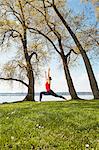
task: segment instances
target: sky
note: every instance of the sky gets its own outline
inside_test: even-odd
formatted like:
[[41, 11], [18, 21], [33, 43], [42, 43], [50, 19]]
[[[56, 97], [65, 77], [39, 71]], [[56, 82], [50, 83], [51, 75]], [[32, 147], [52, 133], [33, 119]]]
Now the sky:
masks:
[[[51, 87], [55, 92], [67, 92], [68, 90], [67, 84], [65, 79], [64, 72], [61, 65], [61, 67], [59, 67], [59, 63], [54, 57], [49, 64], [50, 65], [45, 66], [46, 72], [49, 66], [51, 69], [52, 82]], [[75, 67], [71, 67], [70, 70], [71, 74], [74, 84], [76, 91], [91, 91], [88, 78], [87, 75], [85, 67], [82, 59], [80, 59], [80, 60]], [[27, 92], [27, 88], [25, 86], [21, 86], [21, 84], [16, 83], [18, 82], [13, 82], [13, 85], [10, 85], [8, 81], [0, 81], [0, 93], [5, 92], [3, 93], [10, 92]], [[90, 5], [82, 4], [81, 4], [79, 0], [68, 0], [68, 3], [71, 8], [75, 14], [81, 11], [86, 10], [87, 15], [91, 15], [88, 12], [88, 11], [91, 7], [92, 13], [94, 10], [90, 3], [88, 4]], [[43, 91], [45, 90], [45, 86], [44, 73], [42, 72], [43, 77], [39, 80], [36, 80], [35, 85], [35, 91], [38, 92]], [[98, 64], [92, 66], [97, 80], [99, 86], [99, 69]], [[1, 53], [0, 58], [0, 64], [2, 64], [2, 62], [6, 62], [3, 60], [7, 60], [6, 61], [10, 59], [10, 56], [7, 54], [5, 54]], [[93, 12], [91, 17], [92, 17], [91, 21], [94, 22], [95, 22], [95, 17]]]

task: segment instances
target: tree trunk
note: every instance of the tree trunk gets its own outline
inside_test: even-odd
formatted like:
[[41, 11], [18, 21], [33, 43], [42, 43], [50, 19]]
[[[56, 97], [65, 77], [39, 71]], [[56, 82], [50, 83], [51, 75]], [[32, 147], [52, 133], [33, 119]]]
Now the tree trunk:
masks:
[[63, 63], [64, 71], [68, 86], [69, 90], [69, 92], [71, 96], [72, 99], [80, 99], [77, 95], [76, 91], [74, 87], [74, 86], [70, 73], [68, 66], [67, 60], [68, 58], [69, 55], [70, 57], [71, 51], [65, 55], [64, 52], [63, 45], [62, 47], [61, 37], [58, 37], [58, 41], [61, 53], [60, 51], [60, 55]]
[[25, 99], [23, 100], [28, 101], [35, 101], [34, 96], [35, 96], [34, 83], [34, 75], [32, 66], [31, 62], [31, 58], [29, 56], [27, 49], [27, 35], [26, 28], [24, 25], [24, 37], [23, 44], [24, 54], [27, 66], [27, 71], [28, 85], [28, 93]]
[[96, 79], [95, 78], [91, 65], [88, 57], [85, 51], [84, 51], [82, 56], [85, 63], [86, 68], [89, 79], [90, 83], [89, 81], [90, 85], [91, 88], [93, 93], [94, 99], [99, 99], [99, 91]]
[[54, 4], [53, 7], [56, 13], [59, 17], [70, 34], [78, 48], [79, 49], [85, 64], [85, 65], [89, 79], [90, 85], [92, 90], [93, 96], [94, 94], [94, 99], [99, 99], [99, 91], [96, 79], [95, 78], [91, 65], [88, 57], [85, 51], [82, 47], [79, 41], [76, 36], [68, 25], [64, 18], [63, 17], [58, 10]]
[[27, 75], [29, 82], [28, 89], [28, 93], [25, 99], [27, 101], [35, 101], [35, 97], [34, 99], [35, 95], [34, 84], [34, 75], [32, 70], [32, 66], [30, 62], [28, 63], [26, 64], [28, 64], [27, 67]]
[[77, 95], [76, 91], [74, 87], [74, 86], [70, 73], [67, 62], [65, 62], [67, 61], [63, 59], [65, 58], [62, 58], [64, 70], [65, 76], [67, 81], [69, 92], [71, 96], [72, 99], [80, 99]]

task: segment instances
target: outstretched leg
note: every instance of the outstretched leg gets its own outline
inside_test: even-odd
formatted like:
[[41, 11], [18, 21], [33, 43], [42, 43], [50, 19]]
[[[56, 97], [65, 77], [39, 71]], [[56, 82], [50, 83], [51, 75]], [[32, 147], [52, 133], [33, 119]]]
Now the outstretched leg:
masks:
[[58, 95], [55, 93], [53, 92], [55, 91], [50, 90], [50, 95], [61, 98], [66, 100], [66, 98], [60, 95]]
[[49, 95], [49, 93], [47, 92], [41, 92], [40, 95], [40, 102], [42, 98], [42, 95]]

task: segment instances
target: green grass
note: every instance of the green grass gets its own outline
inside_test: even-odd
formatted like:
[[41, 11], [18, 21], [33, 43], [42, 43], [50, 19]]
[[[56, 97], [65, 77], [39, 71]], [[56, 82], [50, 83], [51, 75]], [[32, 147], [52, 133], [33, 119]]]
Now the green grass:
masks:
[[40, 102], [42, 103], [34, 102], [25, 102], [21, 103], [5, 104], [0, 105], [0, 150], [33, 150], [85, 150], [86, 144], [90, 145], [89, 146], [88, 150], [99, 150], [99, 100], [87, 101], [82, 101], [84, 100], [80, 101], [76, 101], [56, 102]]

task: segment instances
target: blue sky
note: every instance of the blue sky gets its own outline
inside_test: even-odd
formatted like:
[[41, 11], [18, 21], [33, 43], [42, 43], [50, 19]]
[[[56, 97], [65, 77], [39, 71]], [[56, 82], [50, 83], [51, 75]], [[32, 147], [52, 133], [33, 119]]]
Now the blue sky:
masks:
[[[45, 69], [47, 69], [49, 65], [50, 69], [51, 67], [51, 75], [53, 79], [52, 82], [52, 88], [55, 92], [60, 91], [68, 91], [67, 83], [66, 82], [63, 69], [59, 67], [58, 63], [56, 59], [52, 59], [48, 66], [45, 66]], [[78, 65], [75, 67], [71, 67], [71, 69], [70, 69], [74, 84], [77, 91], [91, 91], [89, 84], [89, 82], [86, 71], [85, 67], [83, 63], [82, 58], [80, 61], [80, 65]], [[68, 3], [71, 8], [75, 14], [76, 13], [81, 12], [81, 11], [86, 10], [86, 14], [89, 15], [91, 15], [91, 20], [89, 20], [93, 23], [95, 22], [94, 9], [90, 3], [88, 5], [80, 3], [80, 0], [68, 0]], [[13, 86], [9, 85], [9, 83], [5, 81], [1, 81], [0, 88], [0, 92], [26, 92], [27, 90], [24, 86], [20, 86], [18, 83], [14, 82]], [[43, 76], [41, 79], [41, 81], [36, 80], [35, 87], [37, 92], [44, 90], [45, 90], [45, 86], [44, 73], [43, 74], [42, 72]], [[93, 69], [97, 80], [99, 86], [99, 69], [98, 65], [93, 65]], [[4, 55], [0, 56], [0, 64], [5, 60], [7, 60], [9, 56], [6, 53], [5, 57]], [[88, 9], [89, 11], [91, 7], [92, 14], [88, 13]]]
[[78, 13], [80, 13], [84, 11], [85, 15], [89, 17], [90, 17], [90, 23], [92, 23], [92, 24], [96, 22], [95, 13], [94, 12], [94, 8], [90, 1], [87, 3], [81, 3], [81, 0], [67, 0], [69, 6], [75, 14]]

